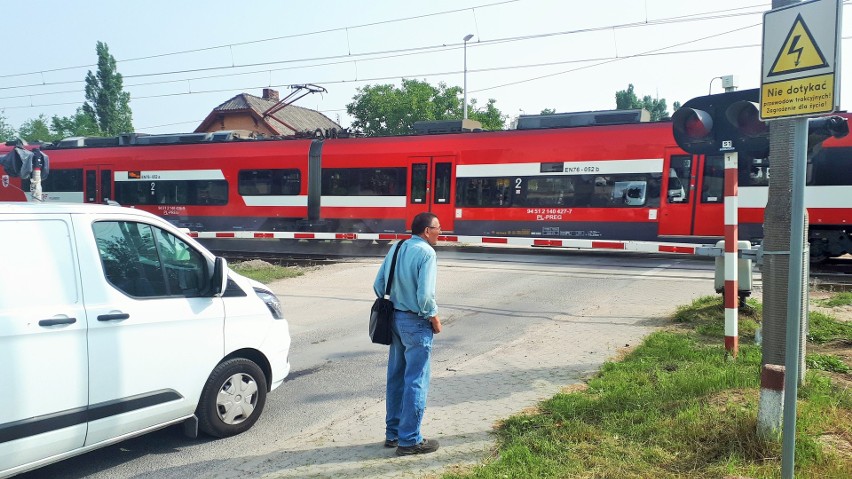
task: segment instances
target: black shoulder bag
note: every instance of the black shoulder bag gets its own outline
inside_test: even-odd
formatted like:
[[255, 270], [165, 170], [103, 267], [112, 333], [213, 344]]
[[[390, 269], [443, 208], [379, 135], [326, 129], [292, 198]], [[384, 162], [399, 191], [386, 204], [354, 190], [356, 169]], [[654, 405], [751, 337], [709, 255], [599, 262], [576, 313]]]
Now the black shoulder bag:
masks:
[[373, 343], [386, 345], [390, 345], [392, 341], [392, 331], [391, 333], [394, 306], [390, 298], [390, 293], [394, 277], [395, 268], [398, 254], [402, 244], [406, 240], [400, 240], [394, 252], [384, 296], [376, 299], [372, 307], [369, 326], [369, 334]]

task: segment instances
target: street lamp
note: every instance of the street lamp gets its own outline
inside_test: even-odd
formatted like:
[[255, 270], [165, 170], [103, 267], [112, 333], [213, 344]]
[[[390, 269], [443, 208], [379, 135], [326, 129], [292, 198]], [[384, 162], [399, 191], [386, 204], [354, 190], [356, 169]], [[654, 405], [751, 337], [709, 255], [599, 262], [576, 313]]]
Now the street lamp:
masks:
[[464, 44], [464, 81], [463, 114], [463, 119], [468, 119], [467, 108], [467, 73], [466, 50], [467, 42], [473, 38], [474, 34], [468, 34], [463, 38]]

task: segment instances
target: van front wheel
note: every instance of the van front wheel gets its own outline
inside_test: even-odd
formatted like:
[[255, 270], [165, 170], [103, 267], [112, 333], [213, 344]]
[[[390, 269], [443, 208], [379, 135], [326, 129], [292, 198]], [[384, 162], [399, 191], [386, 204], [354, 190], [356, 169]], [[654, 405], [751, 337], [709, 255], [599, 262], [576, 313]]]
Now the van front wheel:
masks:
[[265, 405], [267, 390], [267, 382], [262, 370], [252, 361], [241, 358], [234, 358], [221, 363], [213, 370], [204, 387], [196, 413], [199, 420], [199, 428], [207, 434], [217, 437], [225, 437], [239, 434], [251, 428], [258, 419]]

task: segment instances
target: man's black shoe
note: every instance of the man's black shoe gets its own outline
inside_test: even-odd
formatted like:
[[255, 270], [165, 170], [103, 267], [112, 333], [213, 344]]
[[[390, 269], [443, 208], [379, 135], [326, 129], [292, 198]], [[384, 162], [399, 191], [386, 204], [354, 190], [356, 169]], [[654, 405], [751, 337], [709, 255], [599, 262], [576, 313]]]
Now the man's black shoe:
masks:
[[398, 447], [398, 439], [386, 439], [384, 443], [384, 447], [389, 448], [394, 448]]
[[412, 446], [398, 446], [396, 450], [396, 455], [400, 456], [431, 453], [437, 451], [439, 448], [439, 444], [437, 440], [429, 440], [424, 438], [420, 443]]

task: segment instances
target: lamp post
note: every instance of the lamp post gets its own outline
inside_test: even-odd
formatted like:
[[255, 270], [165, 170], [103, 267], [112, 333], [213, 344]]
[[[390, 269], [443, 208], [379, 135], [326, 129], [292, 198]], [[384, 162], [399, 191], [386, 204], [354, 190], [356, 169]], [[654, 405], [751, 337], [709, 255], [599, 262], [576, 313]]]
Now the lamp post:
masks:
[[467, 108], [467, 73], [466, 50], [467, 42], [473, 38], [474, 34], [468, 34], [463, 38], [464, 44], [464, 83], [463, 90], [464, 88], [463, 101], [463, 119], [468, 119]]

